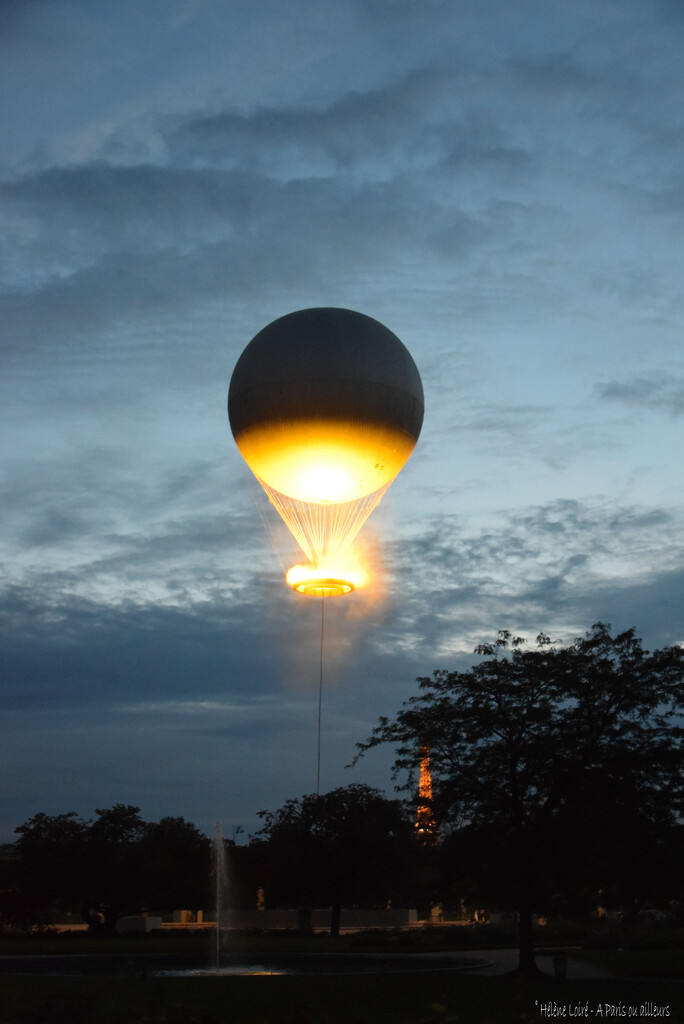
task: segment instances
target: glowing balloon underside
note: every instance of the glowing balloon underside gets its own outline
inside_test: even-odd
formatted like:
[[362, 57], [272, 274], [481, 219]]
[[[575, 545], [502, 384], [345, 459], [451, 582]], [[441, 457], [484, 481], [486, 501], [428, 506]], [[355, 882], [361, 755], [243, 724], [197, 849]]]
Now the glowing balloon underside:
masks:
[[237, 446], [253, 473], [273, 490], [296, 500], [309, 503], [348, 503], [386, 488], [406, 462], [416, 442], [406, 431], [392, 425], [352, 421], [327, 421], [317, 418], [304, 421], [290, 420], [271, 421], [251, 426], [236, 434]]
[[310, 563], [308, 567], [293, 567], [286, 579], [297, 592], [319, 596], [337, 596], [361, 587], [364, 581], [345, 557], [352, 542], [409, 456], [415, 442], [402, 430], [374, 424], [317, 421], [266, 423], [242, 432], [236, 439], [239, 450]]

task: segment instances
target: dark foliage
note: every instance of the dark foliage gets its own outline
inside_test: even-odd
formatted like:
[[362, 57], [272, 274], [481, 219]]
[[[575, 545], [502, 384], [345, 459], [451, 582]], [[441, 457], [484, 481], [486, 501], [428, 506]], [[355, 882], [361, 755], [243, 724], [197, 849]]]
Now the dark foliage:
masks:
[[608, 626], [598, 623], [584, 636], [565, 648], [541, 633], [534, 648], [503, 630], [495, 642], [475, 649], [482, 660], [465, 672], [435, 671], [432, 677], [419, 679], [421, 693], [404, 704], [395, 719], [383, 718], [360, 752], [383, 742], [397, 747], [396, 772], [408, 771], [410, 785], [425, 746], [429, 747], [433, 778], [434, 811], [444, 836], [449, 834], [454, 866], [519, 912], [522, 970], [534, 971], [531, 925], [533, 909], [542, 909], [555, 895], [584, 906], [608, 888], [615, 899], [637, 908], [657, 881], [658, 850], [664, 853], [667, 839], [684, 808], [684, 733], [679, 723], [684, 709], [684, 649], [672, 647], [650, 653], [644, 650], [633, 629], [612, 637]]
[[282, 905], [328, 905], [332, 907], [331, 932], [338, 933], [341, 905], [385, 905], [408, 875], [415, 850], [412, 826], [400, 801], [387, 799], [377, 790], [357, 783], [324, 794], [312, 794], [288, 801], [276, 812], [261, 812], [264, 825], [256, 838], [267, 863], [269, 886], [273, 898]]
[[163, 818], [157, 824], [143, 821], [136, 806], [117, 804], [109, 809], [97, 809], [95, 820], [83, 820], [74, 812], [53, 816], [40, 813], [15, 830], [18, 834], [2, 897], [3, 917], [17, 927], [27, 929], [44, 928], [61, 916], [70, 913], [80, 914], [94, 932], [112, 934], [119, 917], [149, 908], [172, 908], [179, 905], [202, 906], [206, 902], [209, 873], [209, 842], [193, 825], [182, 818]]

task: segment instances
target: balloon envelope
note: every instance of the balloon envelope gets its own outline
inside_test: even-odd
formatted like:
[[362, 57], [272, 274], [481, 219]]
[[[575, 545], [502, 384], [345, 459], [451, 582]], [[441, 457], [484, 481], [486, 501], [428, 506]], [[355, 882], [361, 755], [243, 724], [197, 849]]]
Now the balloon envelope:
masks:
[[256, 476], [272, 489], [295, 500], [318, 503], [352, 502], [386, 487], [406, 462], [419, 436], [423, 418], [423, 391], [419, 373], [408, 350], [388, 328], [368, 316], [342, 308], [314, 308], [291, 313], [269, 324], [253, 338], [238, 360], [229, 386], [228, 408], [230, 423], [239, 450]]
[[401, 341], [381, 323], [358, 312], [336, 308], [314, 308], [291, 313], [269, 324], [252, 339], [237, 362], [229, 387], [228, 410], [231, 428], [239, 450], [312, 564], [291, 569], [287, 580], [300, 592], [319, 595], [346, 593], [360, 585], [360, 576], [349, 572], [349, 561], [341, 557], [413, 450], [421, 429], [424, 409], [422, 383], [413, 359]]

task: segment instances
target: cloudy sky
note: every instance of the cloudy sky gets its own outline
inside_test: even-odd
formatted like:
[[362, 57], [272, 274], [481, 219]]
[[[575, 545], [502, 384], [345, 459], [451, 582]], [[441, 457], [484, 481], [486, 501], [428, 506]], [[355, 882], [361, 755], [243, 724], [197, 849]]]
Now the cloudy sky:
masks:
[[0, 9], [0, 85], [1, 572], [2, 672], [0, 841], [31, 815], [135, 803], [148, 820], [179, 813], [208, 831], [219, 818], [227, 832], [257, 828], [256, 812], [315, 789], [320, 602], [289, 592], [282, 573], [297, 557], [231, 439], [225, 408], [228, 381], [243, 346], [268, 322], [295, 309], [322, 305], [354, 308], [384, 322], [411, 350], [425, 384], [426, 418], [418, 448], [363, 532], [375, 573], [369, 589], [327, 603], [321, 787], [367, 782], [391, 792], [390, 751], [373, 751], [353, 770], [344, 767], [382, 713], [392, 715], [433, 668], [465, 667], [475, 644], [505, 627], [533, 638], [541, 629], [569, 641], [598, 620], [636, 629], [650, 648], [683, 641], [684, 515], [682, 510], [684, 135], [684, 10], [677, 0], [168, 0], [6, 0]]

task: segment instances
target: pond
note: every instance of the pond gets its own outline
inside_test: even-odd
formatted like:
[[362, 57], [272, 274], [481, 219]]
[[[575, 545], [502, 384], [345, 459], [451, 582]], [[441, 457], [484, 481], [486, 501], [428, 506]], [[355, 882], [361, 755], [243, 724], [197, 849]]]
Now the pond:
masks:
[[488, 961], [478, 957], [452, 956], [443, 958], [410, 954], [347, 954], [327, 953], [277, 954], [260, 957], [235, 955], [227, 958], [217, 971], [206, 956], [152, 955], [138, 956], [115, 954], [78, 955], [80, 954], [0, 956], [0, 975], [83, 976], [181, 976], [292, 975], [375, 974], [473, 970], [486, 965]]

